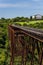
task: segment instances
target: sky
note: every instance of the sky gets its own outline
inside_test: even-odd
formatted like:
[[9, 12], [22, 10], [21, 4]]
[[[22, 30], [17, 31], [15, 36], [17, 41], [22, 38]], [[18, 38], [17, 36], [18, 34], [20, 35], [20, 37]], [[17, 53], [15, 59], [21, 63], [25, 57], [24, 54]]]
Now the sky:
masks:
[[1, 17], [8, 18], [21, 17], [21, 16], [28, 17], [34, 15], [39, 14], [43, 15], [43, 0], [0, 0], [0, 19]]

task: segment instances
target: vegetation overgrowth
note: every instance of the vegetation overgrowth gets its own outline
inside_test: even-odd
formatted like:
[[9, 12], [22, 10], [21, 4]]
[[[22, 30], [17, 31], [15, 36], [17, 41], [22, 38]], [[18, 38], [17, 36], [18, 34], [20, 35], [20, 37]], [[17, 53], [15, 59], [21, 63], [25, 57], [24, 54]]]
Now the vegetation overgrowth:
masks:
[[22, 26], [26, 26], [36, 28], [43, 29], [43, 20], [31, 20], [28, 18], [21, 17], [18, 17], [10, 19], [1, 18], [0, 21], [0, 65], [9, 65], [10, 63], [10, 52], [9, 45], [10, 47], [8, 36], [8, 26], [9, 24], [13, 24]]

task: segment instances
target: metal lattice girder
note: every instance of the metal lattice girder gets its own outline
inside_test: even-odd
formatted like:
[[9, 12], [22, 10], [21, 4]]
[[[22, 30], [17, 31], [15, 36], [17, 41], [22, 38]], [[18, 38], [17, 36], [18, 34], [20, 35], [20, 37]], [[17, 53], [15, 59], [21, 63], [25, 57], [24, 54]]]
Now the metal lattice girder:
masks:
[[[8, 26], [8, 32], [9, 32], [10, 48], [11, 49], [11, 61], [10, 61], [10, 65], [35, 65], [36, 64], [36, 65], [43, 65], [43, 30], [40, 30], [40, 29], [34, 29], [34, 28], [22, 27], [22, 26], [15, 26], [15, 25], [10, 25]], [[20, 61], [20, 57], [21, 57], [21, 61]], [[15, 59], [16, 56], [16, 59]], [[16, 61], [16, 64], [15, 64]], [[15, 60], [17, 60], [15, 61]]]

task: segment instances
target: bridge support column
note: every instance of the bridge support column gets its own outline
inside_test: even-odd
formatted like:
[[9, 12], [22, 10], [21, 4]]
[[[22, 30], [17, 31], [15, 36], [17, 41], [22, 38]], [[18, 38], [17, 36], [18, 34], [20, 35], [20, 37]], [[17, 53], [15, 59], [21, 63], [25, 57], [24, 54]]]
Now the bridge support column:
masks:
[[14, 41], [15, 43], [14, 39], [15, 41], [14, 34], [14, 30], [13, 32], [11, 31], [10, 35], [11, 33], [11, 43], [10, 47], [11, 51], [11, 58], [10, 65], [14, 65]]
[[19, 40], [22, 46], [22, 60], [21, 65], [26, 65], [26, 47], [24, 37], [24, 35], [21, 35]]
[[34, 65], [34, 57], [35, 45], [35, 39], [34, 38], [30, 38], [31, 40], [30, 41], [32, 46], [31, 47], [31, 51], [32, 55], [31, 53], [32, 56], [31, 61], [31, 65]]
[[43, 42], [42, 45], [41, 53], [40, 60], [40, 65], [43, 65], [43, 61], [42, 63], [43, 57]]

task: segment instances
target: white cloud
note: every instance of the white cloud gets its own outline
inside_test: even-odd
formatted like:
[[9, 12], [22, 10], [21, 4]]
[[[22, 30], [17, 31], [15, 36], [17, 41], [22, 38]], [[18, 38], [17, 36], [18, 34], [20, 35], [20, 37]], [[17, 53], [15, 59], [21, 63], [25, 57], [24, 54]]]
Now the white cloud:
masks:
[[19, 3], [17, 4], [0, 4], [0, 8], [4, 8], [15, 7], [29, 7], [31, 5], [27, 4], [24, 4], [20, 3], [22, 4]]

